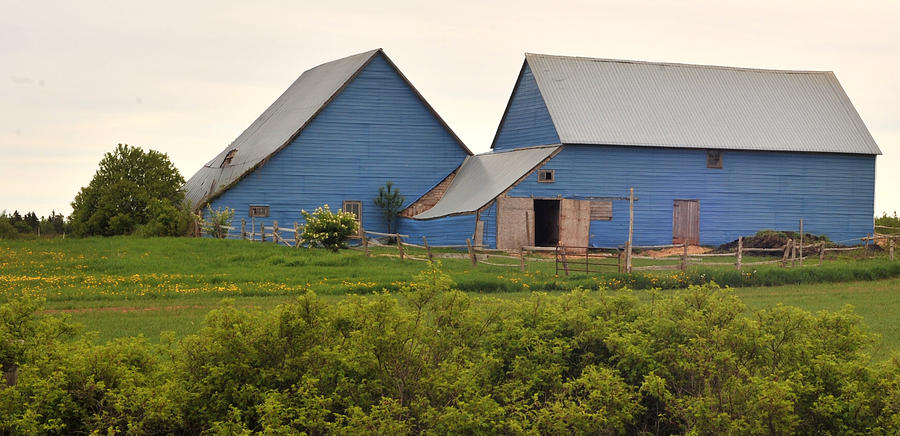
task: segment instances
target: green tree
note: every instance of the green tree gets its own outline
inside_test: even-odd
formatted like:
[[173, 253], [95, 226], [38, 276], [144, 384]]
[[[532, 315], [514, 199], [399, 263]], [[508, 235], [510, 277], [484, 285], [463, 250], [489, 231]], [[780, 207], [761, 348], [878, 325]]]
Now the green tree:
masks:
[[387, 181], [385, 186], [379, 187], [379, 193], [374, 199], [375, 205], [382, 209], [383, 216], [387, 224], [388, 233], [392, 233], [393, 224], [399, 211], [400, 211], [405, 200], [405, 197], [401, 195], [397, 189], [394, 189], [392, 181]]
[[[78, 235], [112, 235], [129, 234], [149, 224], [157, 229], [153, 234], [162, 236], [183, 234], [188, 226], [182, 224], [190, 219], [190, 215], [183, 204], [184, 194], [181, 190], [184, 180], [167, 155], [153, 150], [145, 151], [140, 148], [119, 144], [113, 152], [105, 154], [96, 173], [88, 186], [82, 188], [72, 203], [73, 211], [69, 219], [74, 233]], [[176, 217], [158, 217], [160, 210], [165, 210], [166, 214]], [[157, 201], [171, 207], [162, 209]], [[170, 224], [158, 226], [160, 222]]]

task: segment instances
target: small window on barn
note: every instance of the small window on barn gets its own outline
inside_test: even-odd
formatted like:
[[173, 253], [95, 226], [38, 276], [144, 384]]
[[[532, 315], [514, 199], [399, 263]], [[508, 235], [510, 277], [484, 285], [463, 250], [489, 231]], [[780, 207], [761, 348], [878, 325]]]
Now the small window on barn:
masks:
[[348, 212], [354, 214], [358, 225], [358, 229], [361, 234], [362, 230], [362, 224], [361, 220], [362, 214], [362, 202], [354, 200], [344, 200], [342, 209], [344, 212]]
[[590, 220], [612, 220], [612, 201], [591, 201], [590, 206]]
[[722, 162], [722, 154], [721, 150], [707, 150], [707, 168], [716, 168], [720, 169], [723, 167]]
[[249, 208], [249, 217], [269, 217], [270, 210], [269, 206], [265, 205], [250, 205]]
[[238, 150], [239, 149], [231, 149], [226, 155], [220, 167], [224, 168], [227, 165], [231, 164], [232, 161]]
[[542, 170], [538, 170], [538, 182], [545, 183], [553, 183], [555, 180], [555, 170], [544, 169]]

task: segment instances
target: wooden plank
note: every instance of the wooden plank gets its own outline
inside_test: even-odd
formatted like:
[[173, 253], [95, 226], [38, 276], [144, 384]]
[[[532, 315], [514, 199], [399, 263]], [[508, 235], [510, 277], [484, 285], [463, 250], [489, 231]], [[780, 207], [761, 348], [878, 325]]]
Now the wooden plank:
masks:
[[786, 267], [787, 266], [787, 262], [788, 256], [789, 255], [792, 244], [792, 240], [788, 239], [784, 247], [784, 251], [783, 256], [781, 262], [782, 267]]
[[399, 256], [401, 260], [403, 260], [405, 256], [405, 254], [403, 248], [403, 243], [401, 238], [397, 237], [396, 239]]
[[608, 201], [590, 200], [590, 220], [612, 220], [613, 210], [613, 205], [612, 201]]
[[470, 239], [468, 238], [467, 237], [466, 242], [468, 253], [473, 267], [477, 266], [477, 259]]
[[742, 260], [743, 244], [743, 240], [742, 236], [739, 236], [738, 243], [738, 247], [736, 251], [736, 268], [739, 272], [742, 268], [742, 264], [741, 266]]
[[524, 246], [534, 246], [534, 239], [533, 222], [529, 222], [528, 215], [533, 216], [533, 199], [529, 198], [505, 197], [498, 197], [497, 202], [497, 214], [496, 218], [497, 226], [497, 248], [511, 250], [518, 249]]
[[477, 219], [476, 222], [474, 236], [474, 243], [475, 247], [479, 249], [483, 247], [484, 225], [484, 221]]
[[699, 245], [699, 200], [689, 199], [691, 200], [673, 200], [673, 244], [680, 244], [686, 242], [692, 245]]
[[566, 247], [566, 251], [575, 254], [582, 254], [586, 251], [585, 247], [589, 244], [590, 216], [590, 202], [585, 200], [565, 199], [560, 199], [560, 205], [559, 228], [559, 245]]

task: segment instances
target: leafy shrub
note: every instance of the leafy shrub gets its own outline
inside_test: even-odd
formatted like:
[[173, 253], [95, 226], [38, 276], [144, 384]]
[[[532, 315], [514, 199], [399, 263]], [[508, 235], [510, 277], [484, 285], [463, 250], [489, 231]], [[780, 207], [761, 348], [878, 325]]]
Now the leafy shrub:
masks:
[[210, 236], [217, 238], [225, 238], [227, 235], [232, 223], [234, 215], [234, 209], [226, 207], [213, 210], [210, 205], [207, 205], [207, 213], [208, 217], [202, 221], [202, 228], [203, 232]]
[[900, 429], [900, 358], [874, 365], [866, 353], [873, 341], [851, 311], [813, 313], [783, 306], [750, 312], [731, 291], [709, 284], [669, 293], [656, 293], [652, 301], [642, 302], [630, 293], [574, 292], [553, 296], [539, 292], [518, 300], [476, 299], [458, 291], [438, 264], [430, 264], [395, 296], [383, 293], [326, 302], [310, 292], [271, 311], [238, 309], [228, 302], [209, 313], [201, 331], [169, 345], [152, 345], [141, 339], [127, 339], [100, 345], [62, 335], [65, 320], [39, 315], [39, 301], [23, 299], [0, 305], [0, 339], [20, 345], [1, 358], [20, 364], [18, 384], [0, 388], [0, 434], [597, 434], [896, 434]]
[[339, 248], [347, 248], [347, 239], [358, 232], [358, 225], [355, 215], [339, 210], [336, 214], [332, 212], [327, 204], [318, 208], [312, 213], [302, 210], [301, 213], [306, 221], [301, 237], [302, 242], [311, 246], [321, 246], [336, 252]]

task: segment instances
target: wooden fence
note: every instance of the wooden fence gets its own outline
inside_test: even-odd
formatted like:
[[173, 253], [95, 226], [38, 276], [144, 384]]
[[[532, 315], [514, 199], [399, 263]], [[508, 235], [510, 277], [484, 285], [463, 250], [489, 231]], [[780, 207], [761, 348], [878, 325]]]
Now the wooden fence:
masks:
[[[468, 258], [475, 268], [480, 263], [488, 265], [506, 267], [518, 267], [525, 272], [527, 262], [552, 261], [556, 263], [556, 274], [562, 271], [566, 276], [571, 272], [601, 272], [601, 268], [614, 267], [616, 271], [629, 273], [636, 270], [686, 270], [691, 263], [712, 266], [734, 265], [738, 271], [747, 266], [780, 263], [782, 267], [803, 266], [803, 262], [814, 253], [818, 258], [818, 265], [822, 265], [825, 253], [858, 250], [863, 249], [865, 258], [870, 255], [870, 245], [874, 245], [877, 240], [886, 240], [889, 259], [894, 262], [895, 241], [900, 240], [900, 235], [873, 233], [859, 239], [864, 247], [826, 247], [824, 242], [813, 244], [806, 244], [789, 239], [784, 246], [773, 248], [743, 247], [743, 237], [739, 237], [737, 249], [733, 252], [717, 253], [689, 254], [688, 244], [634, 246], [628, 241], [621, 247], [583, 247], [567, 246], [545, 247], [521, 247], [518, 251], [512, 250], [487, 249], [474, 246], [470, 238], [466, 238], [466, 245], [429, 245], [427, 237], [423, 236], [421, 245], [405, 241], [410, 236], [397, 233], [383, 233], [363, 230], [360, 235], [353, 238], [360, 240], [359, 246], [354, 248], [363, 251], [367, 257], [372, 255], [368, 246], [387, 246], [368, 236], [386, 237], [396, 242], [390, 246], [396, 247], [397, 254], [381, 253], [377, 255], [398, 257], [402, 259], [428, 261], [438, 258]], [[280, 227], [277, 220], [269, 226], [252, 222], [248, 231], [247, 221], [242, 219], [240, 227], [225, 227], [225, 237], [260, 242], [270, 242], [295, 248], [301, 246], [302, 227], [296, 222], [289, 228]], [[634, 249], [645, 250], [683, 248], [678, 256], [653, 257], [633, 254]], [[783, 253], [781, 259], [750, 262], [743, 262], [744, 253], [777, 252]], [[677, 260], [676, 264], [632, 266], [633, 259], [660, 260]], [[713, 257], [735, 257], [734, 262], [704, 262], [703, 259]], [[410, 255], [404, 247], [413, 247], [425, 250], [425, 257]], [[534, 256], [526, 257], [526, 253], [542, 253], [553, 253], [553, 260]], [[491, 258], [518, 260], [517, 264], [491, 262]], [[466, 250], [462, 253], [439, 251], [447, 249]], [[887, 226], [874, 226], [880, 228], [895, 229]]]

